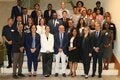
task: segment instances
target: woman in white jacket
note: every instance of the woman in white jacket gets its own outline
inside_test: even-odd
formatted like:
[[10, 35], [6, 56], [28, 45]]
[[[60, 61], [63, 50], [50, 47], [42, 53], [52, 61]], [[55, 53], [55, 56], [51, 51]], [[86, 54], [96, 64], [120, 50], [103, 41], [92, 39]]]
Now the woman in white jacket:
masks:
[[43, 74], [45, 77], [49, 77], [51, 75], [52, 67], [53, 56], [54, 48], [54, 36], [50, 33], [50, 29], [47, 25], [45, 28], [45, 34], [41, 34], [41, 51], [40, 51], [42, 54], [42, 61], [43, 65], [42, 63], [43, 67]]

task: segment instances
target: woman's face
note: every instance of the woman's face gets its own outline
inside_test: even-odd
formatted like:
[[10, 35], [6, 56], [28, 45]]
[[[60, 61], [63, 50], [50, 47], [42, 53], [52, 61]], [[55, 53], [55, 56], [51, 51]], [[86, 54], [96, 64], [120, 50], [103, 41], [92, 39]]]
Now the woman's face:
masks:
[[31, 32], [34, 33], [36, 33], [36, 29], [37, 30], [35, 25], [34, 24], [31, 28]]
[[105, 27], [104, 25], [105, 29], [107, 29], [109, 28], [109, 24], [107, 23], [105, 23]]
[[30, 18], [28, 18], [28, 23], [32, 23], [32, 19]]
[[46, 32], [50, 32], [50, 28], [48, 26], [45, 28]]
[[84, 21], [82, 18], [80, 21], [81, 25]]
[[42, 24], [44, 24], [45, 20], [44, 22], [44, 19], [41, 19], [40, 22]]
[[77, 35], [77, 31], [74, 29], [72, 33], [74, 37], [75, 36]]

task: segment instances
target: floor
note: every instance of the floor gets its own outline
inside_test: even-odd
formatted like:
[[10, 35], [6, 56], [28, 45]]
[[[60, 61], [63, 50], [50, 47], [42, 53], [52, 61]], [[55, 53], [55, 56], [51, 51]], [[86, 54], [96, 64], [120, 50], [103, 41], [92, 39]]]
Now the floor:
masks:
[[[58, 76], [60, 77], [54, 77], [53, 75], [48, 78], [43, 77], [43, 76], [38, 74], [37, 77], [28, 77], [26, 73], [25, 76], [26, 74], [26, 77], [17, 79], [17, 80], [86, 80], [86, 79], [83, 78], [85, 77], [79, 76], [74, 77], [74, 78], [69, 76], [65, 77], [65, 78], [60, 75]], [[120, 80], [120, 76], [102, 76], [102, 78], [98, 78], [97, 76], [93, 78], [90, 76], [87, 80], [116, 80]], [[0, 74], [0, 80], [16, 80], [16, 79], [13, 79], [11, 74]]]

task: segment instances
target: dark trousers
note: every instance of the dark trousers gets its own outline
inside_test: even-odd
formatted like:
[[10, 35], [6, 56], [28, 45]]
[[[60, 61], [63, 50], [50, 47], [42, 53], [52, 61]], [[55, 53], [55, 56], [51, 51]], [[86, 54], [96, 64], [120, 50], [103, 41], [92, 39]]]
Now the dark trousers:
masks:
[[53, 55], [53, 53], [42, 53], [42, 59], [43, 71], [43, 75], [47, 75], [45, 74], [50, 75], [51, 75], [52, 67]]
[[22, 73], [22, 69], [23, 61], [24, 53], [13, 53], [13, 75], [16, 75], [16, 71], [18, 66], [18, 74], [21, 74]]
[[28, 70], [30, 73], [32, 69], [32, 65], [33, 63], [34, 71], [37, 71], [38, 63], [38, 57], [39, 53], [27, 53], [27, 58], [28, 66]]
[[90, 67], [90, 65], [91, 57], [87, 56], [84, 56], [83, 61], [84, 73], [86, 75], [88, 75]]
[[6, 44], [7, 53], [8, 57], [8, 66], [11, 66], [12, 64], [12, 45], [10, 45]]
[[96, 53], [94, 51], [93, 56], [93, 74], [95, 74], [96, 70], [97, 60], [98, 62], [98, 74], [101, 75], [102, 71], [102, 57], [103, 53], [102, 52]]

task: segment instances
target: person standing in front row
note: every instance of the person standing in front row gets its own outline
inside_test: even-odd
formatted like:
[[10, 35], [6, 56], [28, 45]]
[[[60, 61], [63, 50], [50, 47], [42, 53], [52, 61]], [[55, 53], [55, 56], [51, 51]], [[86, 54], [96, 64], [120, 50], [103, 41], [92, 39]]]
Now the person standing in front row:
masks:
[[[76, 75], [76, 71], [78, 66], [80, 51], [79, 52], [80, 48], [80, 39], [79, 30], [77, 28], [73, 28], [71, 31], [69, 40], [68, 43], [69, 41], [68, 46], [68, 58], [70, 70], [70, 74], [69, 75], [73, 77], [77, 76]], [[74, 71], [71, 70], [74, 69]]]
[[89, 70], [90, 68], [90, 64], [92, 53], [91, 39], [90, 32], [90, 28], [89, 27], [85, 27], [83, 31], [83, 36], [81, 38], [82, 43], [81, 41], [82, 45], [82, 54], [83, 52], [82, 57], [83, 62], [84, 72], [85, 76], [84, 76], [86, 80], [88, 77]]
[[55, 77], [58, 77], [59, 73], [58, 75], [59, 69], [59, 65], [60, 59], [61, 57], [62, 71], [62, 76], [65, 77], [66, 77], [65, 70], [66, 72], [66, 63], [65, 65], [66, 61], [66, 56], [67, 50], [68, 40], [68, 36], [66, 32], [65, 34], [65, 27], [62, 25], [60, 25], [58, 30], [60, 31], [54, 35], [54, 43], [55, 41], [54, 45], [54, 49], [56, 56], [55, 70]]
[[32, 71], [31, 73], [32, 69], [32, 64], [33, 62], [34, 71], [33, 76], [38, 76], [37, 75], [37, 71], [38, 63], [38, 57], [41, 46], [40, 43], [40, 35], [37, 33], [36, 32], [37, 29], [35, 25], [31, 26], [31, 27], [30, 31], [31, 29], [31, 33], [28, 33], [25, 37], [25, 46], [27, 58], [28, 66], [29, 77], [31, 77], [32, 75]]
[[[22, 24], [18, 24], [17, 29], [18, 30], [14, 31], [13, 36], [13, 49], [12, 47], [13, 55], [13, 78], [15, 78], [15, 79], [20, 77], [24, 77], [26, 76], [22, 74], [22, 68], [24, 56], [24, 38], [23, 25]], [[18, 75], [16, 72], [18, 66]]]
[[50, 33], [50, 29], [49, 26], [46, 26], [45, 29], [45, 33], [43, 34], [41, 34], [41, 50], [40, 51], [42, 55], [42, 62], [43, 68], [42, 66], [43, 70], [43, 74], [45, 77], [49, 77], [51, 75], [52, 67], [53, 56], [54, 50], [54, 36]]
[[6, 48], [8, 57], [8, 64], [7, 68], [11, 68], [12, 66], [12, 37], [14, 30], [13, 31], [13, 26], [14, 20], [12, 18], [8, 18], [7, 24], [8, 22], [8, 24], [4, 26], [2, 32], [2, 36], [3, 40], [5, 43]]
[[93, 67], [92, 77], [96, 76], [95, 75], [97, 62], [98, 60], [98, 77], [101, 78], [102, 77], [101, 73], [102, 75], [102, 59], [103, 55], [104, 41], [104, 37], [103, 33], [100, 29], [101, 25], [100, 21], [96, 20], [95, 23], [95, 30], [92, 34], [91, 37], [92, 35], [92, 44], [93, 48], [92, 46], [93, 50], [93, 65], [92, 69]]

